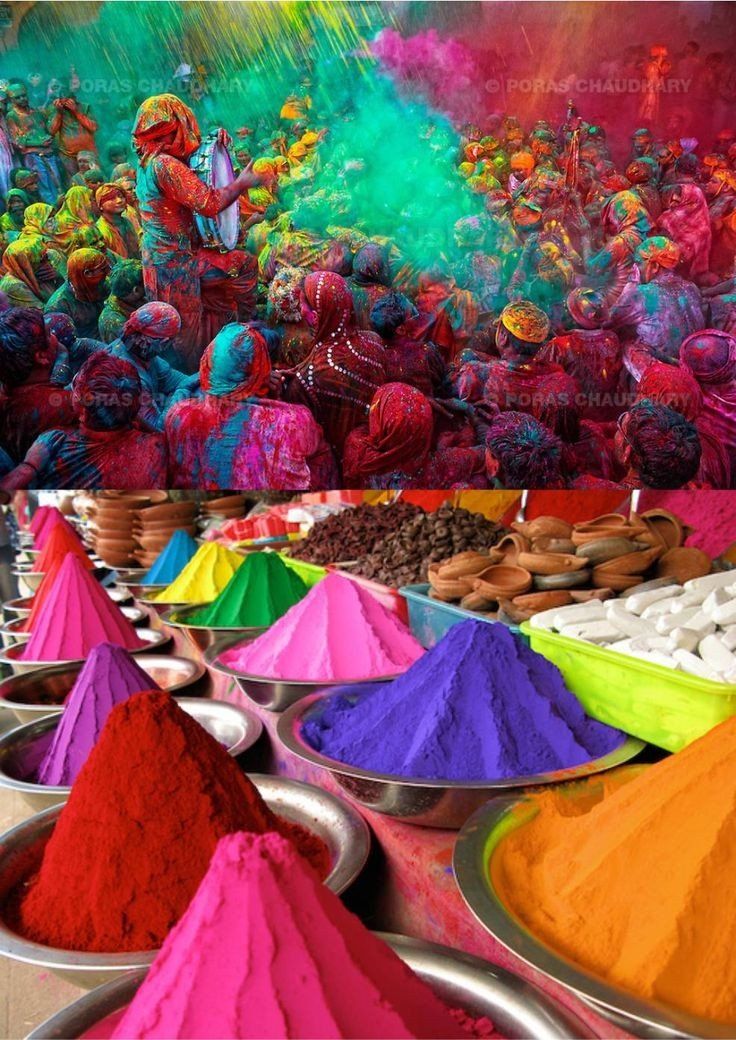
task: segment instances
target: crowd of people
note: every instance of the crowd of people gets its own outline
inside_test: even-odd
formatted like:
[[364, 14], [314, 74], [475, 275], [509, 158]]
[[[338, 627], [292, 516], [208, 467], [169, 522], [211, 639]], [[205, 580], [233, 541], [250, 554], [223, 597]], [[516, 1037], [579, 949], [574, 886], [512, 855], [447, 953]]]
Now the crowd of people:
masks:
[[[308, 208], [331, 128], [321, 124], [305, 88], [287, 100], [266, 137], [220, 130], [216, 141], [232, 150], [238, 165], [232, 184], [213, 189], [189, 165], [204, 137], [192, 109], [173, 93], [146, 98], [137, 111], [129, 140], [99, 149], [93, 111], [56, 82], [43, 105], [31, 105], [26, 83], [14, 80], [0, 97], [0, 182], [5, 202], [0, 221], [0, 488], [163, 487], [235, 488], [566, 487], [733, 488], [736, 476], [736, 130], [720, 127], [710, 140], [668, 135], [653, 103], [648, 124], [634, 128], [624, 148], [570, 108], [557, 126], [543, 119], [525, 127], [509, 112], [460, 126], [446, 191], [471, 195], [476, 211], [448, 229], [450, 246], [422, 266], [410, 261], [405, 241], [380, 236], [351, 210], [350, 187], [370, 159], [334, 158], [334, 194], [319, 199], [332, 215], [328, 228], [299, 225], [294, 208]], [[217, 248], [201, 228], [235, 205], [241, 233], [234, 249]]]

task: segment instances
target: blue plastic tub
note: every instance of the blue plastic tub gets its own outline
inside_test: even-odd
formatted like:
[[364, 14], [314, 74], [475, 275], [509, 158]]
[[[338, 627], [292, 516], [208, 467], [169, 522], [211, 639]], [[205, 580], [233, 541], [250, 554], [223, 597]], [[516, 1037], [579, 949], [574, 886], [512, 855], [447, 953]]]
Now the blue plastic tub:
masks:
[[[463, 609], [457, 605], [436, 600], [428, 596], [430, 584], [416, 584], [400, 588], [399, 592], [407, 601], [410, 628], [416, 639], [428, 650], [439, 642], [450, 628], [463, 621], [469, 619], [484, 621], [490, 624], [501, 623], [480, 613]], [[528, 645], [528, 639], [517, 625], [508, 625], [510, 631]]]

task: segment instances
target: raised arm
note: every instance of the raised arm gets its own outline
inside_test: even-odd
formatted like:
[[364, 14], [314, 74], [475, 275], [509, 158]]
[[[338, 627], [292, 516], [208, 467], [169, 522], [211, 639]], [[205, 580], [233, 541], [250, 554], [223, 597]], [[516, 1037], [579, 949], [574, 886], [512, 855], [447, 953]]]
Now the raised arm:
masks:
[[192, 170], [179, 160], [171, 156], [161, 155], [152, 160], [160, 189], [166, 195], [197, 213], [207, 217], [213, 217], [225, 209], [246, 190], [261, 183], [262, 178], [252, 170], [252, 164], [248, 165], [231, 184], [218, 189], [209, 188]]

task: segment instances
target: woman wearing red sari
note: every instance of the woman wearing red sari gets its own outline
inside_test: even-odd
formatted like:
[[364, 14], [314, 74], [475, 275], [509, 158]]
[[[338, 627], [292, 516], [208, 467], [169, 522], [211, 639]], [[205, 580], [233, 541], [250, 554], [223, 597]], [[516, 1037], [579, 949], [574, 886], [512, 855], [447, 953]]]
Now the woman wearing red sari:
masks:
[[707, 202], [704, 194], [700, 187], [691, 183], [681, 183], [666, 188], [661, 192], [664, 209], [656, 224], [656, 233], [664, 236], [677, 244], [682, 252], [679, 272], [686, 277], [695, 280], [708, 271], [712, 237], [710, 218]]
[[352, 297], [346, 281], [337, 274], [322, 271], [309, 274], [304, 281], [302, 296], [302, 310], [305, 320], [314, 330], [314, 341], [310, 355], [293, 372], [284, 374], [288, 380], [284, 394], [287, 400], [308, 405], [324, 431], [328, 442], [341, 454], [347, 436], [354, 427], [365, 421], [374, 393], [385, 381], [385, 359], [383, 346], [378, 335], [356, 328]]
[[177, 340], [176, 351], [183, 367], [190, 373], [196, 370], [201, 352], [202, 283], [209, 280], [219, 286], [227, 278], [245, 277], [249, 285], [256, 278], [253, 258], [237, 250], [222, 254], [201, 247], [195, 225], [195, 214], [214, 218], [249, 188], [261, 183], [261, 176], [246, 167], [231, 184], [217, 189], [208, 187], [188, 166], [188, 160], [202, 143], [199, 128], [193, 112], [174, 94], [162, 94], [147, 99], [138, 110], [132, 137], [141, 163], [136, 187], [142, 222], [141, 250], [146, 290], [150, 299], [171, 304], [182, 318], [182, 330]]
[[680, 351], [680, 364], [687, 368], [697, 380], [703, 394], [703, 410], [701, 419], [726, 448], [731, 462], [732, 484], [736, 474], [736, 337], [716, 329], [705, 329], [689, 336], [682, 344]]

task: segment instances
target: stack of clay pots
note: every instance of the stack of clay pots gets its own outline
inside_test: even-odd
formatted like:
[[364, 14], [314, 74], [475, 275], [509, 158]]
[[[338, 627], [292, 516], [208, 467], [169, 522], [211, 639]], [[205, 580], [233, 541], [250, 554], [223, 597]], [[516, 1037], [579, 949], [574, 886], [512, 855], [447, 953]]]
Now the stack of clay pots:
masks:
[[225, 519], [238, 518], [244, 516], [250, 503], [245, 495], [234, 494], [203, 502], [201, 508], [202, 515], [207, 519]]
[[153, 492], [127, 493], [105, 492], [96, 497], [95, 501], [89, 504], [90, 536], [92, 547], [103, 562], [110, 567], [129, 567], [136, 566], [135, 554], [138, 547], [135, 537], [134, 529], [139, 511], [151, 505], [152, 501], [160, 501], [166, 498], [166, 492]]
[[134, 555], [138, 566], [149, 568], [161, 551], [166, 545], [175, 531], [182, 530], [193, 537], [197, 532], [196, 521], [197, 503], [193, 501], [160, 503], [138, 511], [134, 521], [133, 534], [136, 544]]
[[429, 567], [430, 597], [448, 602], [459, 602], [462, 607], [487, 614], [496, 613], [501, 619], [518, 623], [541, 611], [595, 598], [608, 599], [652, 579], [670, 578], [680, 582], [709, 573], [713, 562], [706, 553], [683, 544], [690, 531], [675, 515], [663, 510], [651, 510], [640, 515], [607, 514], [590, 521], [573, 525], [557, 517], [543, 516], [532, 521], [512, 523], [513, 533], [507, 535], [487, 553], [465, 552]]

